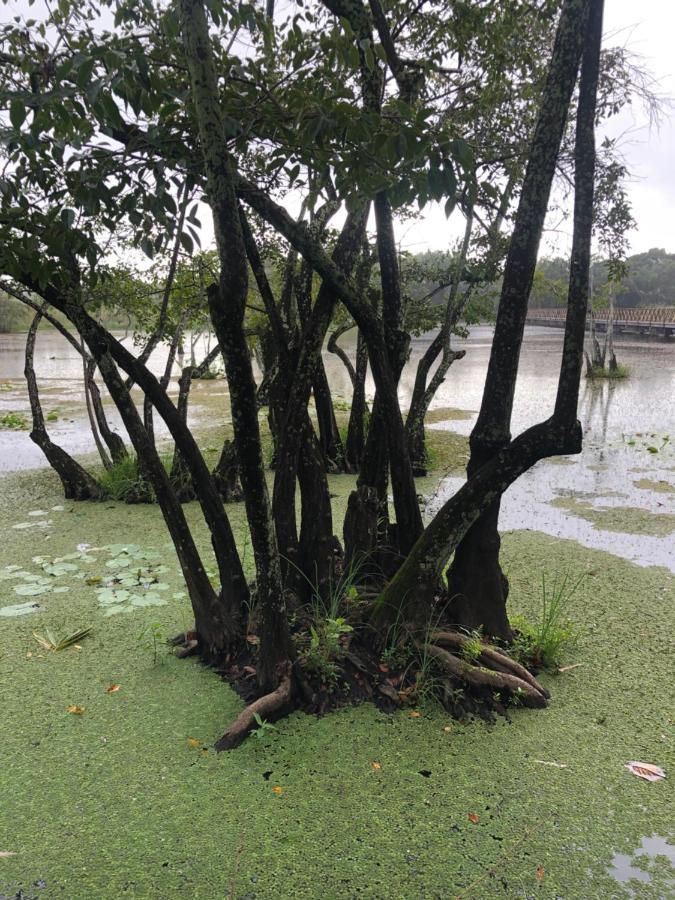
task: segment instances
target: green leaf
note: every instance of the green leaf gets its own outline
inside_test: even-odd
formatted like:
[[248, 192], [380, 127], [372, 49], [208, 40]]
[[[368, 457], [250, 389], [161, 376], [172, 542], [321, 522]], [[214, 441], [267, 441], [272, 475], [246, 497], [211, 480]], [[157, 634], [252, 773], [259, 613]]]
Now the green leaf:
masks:
[[186, 233], [182, 233], [180, 236], [180, 243], [185, 250], [191, 255], [194, 251], [194, 243], [191, 237]]
[[12, 99], [10, 106], [10, 119], [12, 126], [19, 131], [26, 118], [26, 110], [24, 104], [20, 101], [16, 99]]

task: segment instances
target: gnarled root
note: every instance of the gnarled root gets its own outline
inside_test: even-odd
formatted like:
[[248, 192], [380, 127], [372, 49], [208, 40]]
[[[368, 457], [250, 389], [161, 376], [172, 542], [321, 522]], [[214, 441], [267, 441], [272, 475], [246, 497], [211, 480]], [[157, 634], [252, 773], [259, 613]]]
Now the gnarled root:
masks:
[[273, 691], [259, 698], [244, 709], [230, 727], [214, 746], [217, 751], [232, 749], [242, 743], [247, 736], [257, 726], [256, 715], [263, 719], [274, 721], [283, 715], [290, 707], [293, 691], [290, 664], [286, 664], [281, 674], [278, 687]]
[[[543, 694], [545, 698], [550, 699], [550, 694], [525, 667], [493, 646], [483, 644], [478, 660], [485, 666], [500, 672], [511, 674], [527, 682], [533, 688]], [[461, 651], [470, 640], [458, 632], [437, 632], [430, 635], [430, 641], [441, 646], [448, 646]]]
[[525, 706], [537, 708], [547, 707], [547, 699], [543, 692], [533, 687], [528, 681], [511, 674], [473, 665], [436, 645], [427, 643], [423, 645], [426, 653], [435, 660], [452, 676], [472, 685], [488, 687], [497, 690], [507, 690], [517, 695]]

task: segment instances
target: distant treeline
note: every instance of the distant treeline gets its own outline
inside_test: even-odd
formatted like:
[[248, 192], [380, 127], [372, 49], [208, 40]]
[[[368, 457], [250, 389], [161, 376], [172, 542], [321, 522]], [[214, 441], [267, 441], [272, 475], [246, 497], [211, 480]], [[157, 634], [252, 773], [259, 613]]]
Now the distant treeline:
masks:
[[[34, 315], [32, 310], [20, 302], [0, 291], [0, 333], [20, 333], [27, 332], [29, 328]], [[102, 321], [108, 329], [125, 331], [133, 329], [133, 318], [120, 311], [106, 310], [102, 317]], [[65, 322], [64, 316], [57, 313], [55, 317]], [[47, 329], [52, 328], [47, 322], [42, 327]]]
[[[644, 253], [636, 254], [627, 259], [628, 272], [616, 292], [616, 305], [623, 308], [675, 306], [675, 254], [655, 248]], [[570, 260], [558, 257], [539, 260], [531, 301], [531, 307], [540, 308], [558, 306], [564, 303]], [[592, 265], [592, 284], [594, 296], [601, 294], [607, 283], [607, 264], [599, 259]]]

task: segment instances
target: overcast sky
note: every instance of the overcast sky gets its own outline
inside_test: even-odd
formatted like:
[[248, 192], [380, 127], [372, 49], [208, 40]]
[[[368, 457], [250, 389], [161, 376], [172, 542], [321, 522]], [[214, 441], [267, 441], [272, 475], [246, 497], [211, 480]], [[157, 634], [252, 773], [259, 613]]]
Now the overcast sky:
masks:
[[[675, 253], [675, 108], [665, 109], [659, 129], [650, 128], [645, 111], [638, 107], [633, 110], [627, 110], [607, 123], [605, 133], [612, 138], [621, 137], [622, 156], [632, 175], [628, 190], [637, 226], [629, 236], [631, 253], [643, 252], [653, 247], [660, 247]], [[655, 91], [667, 98], [675, 98], [675, 4], [673, 0], [605, 0], [605, 46], [623, 45], [638, 56], [657, 82], [654, 86]], [[428, 247], [439, 249], [445, 248], [459, 237], [461, 225], [458, 221], [446, 222], [442, 209], [438, 206], [425, 215], [424, 221], [398, 227], [398, 238], [402, 247], [418, 253]], [[540, 251], [544, 256], [557, 253], [568, 254], [571, 241], [568, 224], [563, 224], [561, 229], [546, 234]]]

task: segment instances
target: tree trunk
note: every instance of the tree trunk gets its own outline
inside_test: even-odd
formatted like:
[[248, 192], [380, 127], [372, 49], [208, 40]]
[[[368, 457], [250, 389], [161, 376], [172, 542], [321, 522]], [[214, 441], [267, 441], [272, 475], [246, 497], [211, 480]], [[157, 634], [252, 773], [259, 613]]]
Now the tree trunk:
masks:
[[323, 361], [319, 356], [313, 382], [313, 389], [319, 429], [320, 447], [327, 471], [334, 473], [340, 473], [345, 471], [345, 454], [335, 415], [330, 388]]
[[362, 334], [359, 329], [357, 340], [355, 375], [353, 385], [353, 392], [345, 448], [345, 454], [348, 465], [351, 471], [358, 471], [362, 461], [365, 445], [367, 427], [368, 409], [365, 390], [368, 362], [368, 355], [367, 346]]
[[223, 353], [230, 395], [235, 441], [245, 496], [247, 516], [256, 562], [257, 592], [260, 611], [260, 656], [257, 674], [260, 687], [273, 688], [277, 683], [279, 666], [293, 656], [283, 595], [280, 560], [264, 470], [257, 413], [256, 388], [243, 323], [248, 291], [248, 263], [237, 198], [234, 187], [234, 164], [227, 148], [219, 92], [203, 0], [180, 0], [180, 12], [186, 60], [190, 76], [192, 101], [195, 107], [207, 185], [207, 197], [212, 213], [221, 269], [219, 284], [211, 286], [207, 292], [212, 323]]
[[[452, 333], [464, 310], [470, 296], [468, 290], [460, 298], [459, 289], [467, 257], [473, 224], [473, 212], [467, 215], [464, 236], [452, 275], [443, 324], [438, 334], [419, 362], [409, 411], [406, 422], [406, 429], [411, 462], [415, 476], [423, 476], [427, 474], [427, 457], [425, 441], [424, 421], [430, 405], [437, 391], [454, 361], [463, 358], [465, 351], [453, 351], [451, 347]], [[430, 381], [427, 381], [431, 365], [437, 356], [438, 352], [442, 352], [442, 358]]]
[[242, 606], [236, 593], [223, 584], [220, 597], [214, 592], [194, 542], [179, 500], [172, 488], [169, 477], [114, 363], [104, 347], [94, 347], [90, 345], [112, 398], [116, 404], [134, 446], [142, 473], [152, 485], [177, 553], [190, 598], [195, 618], [195, 627], [203, 657], [208, 661], [219, 662], [240, 644], [242, 637]]
[[88, 382], [91, 401], [99, 430], [109, 450], [113, 463], [119, 463], [128, 457], [128, 452], [122, 437], [111, 429], [107, 420], [100, 392], [94, 376], [96, 366], [94, 360], [88, 359], [85, 377]]
[[[579, 66], [591, 0], [566, 0], [559, 22], [552, 57], [527, 166], [506, 264], [491, 354], [480, 413], [470, 439], [471, 455], [467, 471], [470, 480], [509, 444], [511, 415], [529, 295], [535, 270], [537, 255], [561, 141]], [[457, 548], [448, 579], [450, 595], [456, 598], [454, 607], [460, 612], [472, 607], [471, 622], [502, 623], [502, 627], [491, 634], [506, 639], [511, 636], [505, 606], [507, 591], [499, 560], [499, 540], [497, 528], [501, 493], [499, 493]], [[480, 567], [475, 564], [478, 551], [481, 555]]]
[[65, 498], [75, 500], [98, 500], [103, 495], [100, 486], [94, 478], [64, 450], [49, 439], [40, 402], [37, 381], [34, 369], [34, 351], [37, 331], [43, 313], [37, 312], [28, 331], [26, 343], [24, 373], [26, 380], [32, 418], [32, 429], [29, 437], [42, 451], [61, 481]]

